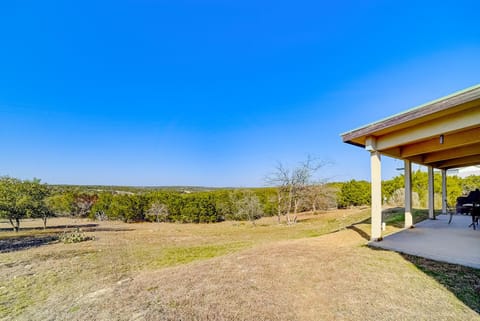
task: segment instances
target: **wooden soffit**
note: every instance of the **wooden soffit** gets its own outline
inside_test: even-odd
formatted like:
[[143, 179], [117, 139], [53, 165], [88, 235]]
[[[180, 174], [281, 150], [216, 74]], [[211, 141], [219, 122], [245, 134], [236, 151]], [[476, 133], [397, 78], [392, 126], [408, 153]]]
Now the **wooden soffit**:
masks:
[[480, 84], [462, 91], [426, 104], [352, 131], [341, 135], [344, 142], [365, 148], [369, 150], [375, 150], [392, 157], [411, 160], [416, 163], [446, 169], [480, 164]]

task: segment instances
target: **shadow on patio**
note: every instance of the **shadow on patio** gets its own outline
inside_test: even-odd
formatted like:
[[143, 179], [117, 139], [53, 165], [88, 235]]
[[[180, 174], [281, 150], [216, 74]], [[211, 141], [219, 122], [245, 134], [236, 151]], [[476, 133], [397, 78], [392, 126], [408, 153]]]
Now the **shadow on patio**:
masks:
[[480, 230], [474, 230], [468, 227], [471, 222], [471, 217], [462, 215], [455, 215], [451, 224], [448, 224], [448, 215], [439, 215], [436, 220], [425, 220], [416, 224], [414, 229], [407, 229], [387, 236], [380, 242], [369, 242], [370, 246], [394, 251], [427, 258], [438, 261], [462, 265], [480, 269], [480, 252], [477, 245], [480, 244]]

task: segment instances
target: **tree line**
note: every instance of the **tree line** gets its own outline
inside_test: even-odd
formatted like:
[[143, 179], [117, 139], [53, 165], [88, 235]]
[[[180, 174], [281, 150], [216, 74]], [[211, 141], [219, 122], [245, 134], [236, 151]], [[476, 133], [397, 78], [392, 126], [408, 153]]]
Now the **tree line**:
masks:
[[[277, 216], [279, 223], [283, 217], [288, 224], [295, 224], [297, 213], [370, 204], [370, 183], [366, 181], [324, 182], [314, 179], [314, 175], [323, 165], [308, 159], [292, 169], [279, 164], [275, 172], [266, 179], [273, 187], [242, 189], [223, 189], [190, 191], [184, 190], [147, 188], [103, 189], [75, 186], [55, 186], [43, 184], [38, 179], [24, 180], [8, 177], [0, 177], [0, 217], [7, 220], [15, 231], [19, 230], [21, 220], [25, 218], [41, 218], [46, 227], [48, 217], [59, 216], [87, 217], [96, 220], [120, 220], [126, 222], [150, 221], [154, 222], [211, 223], [229, 220], [247, 220], [253, 222], [263, 216]], [[457, 197], [480, 186], [480, 176], [471, 176], [463, 179], [456, 176], [449, 176], [447, 182], [448, 202], [453, 205]], [[385, 203], [403, 206], [404, 188], [403, 174], [382, 182], [382, 192]], [[421, 171], [415, 171], [412, 175], [412, 182], [415, 207], [426, 207], [428, 175]], [[435, 191], [437, 200], [441, 200], [441, 174], [435, 174]], [[437, 209], [442, 204], [436, 204]]]
[[[339, 208], [363, 205], [370, 205], [371, 191], [371, 182], [351, 180], [350, 181], [341, 183], [332, 183], [337, 189], [337, 204]], [[480, 175], [472, 175], [462, 178], [455, 176], [447, 176], [447, 201], [450, 206], [454, 207], [457, 197], [468, 194], [471, 191], [480, 187]], [[404, 198], [404, 175], [402, 174], [391, 179], [382, 181], [382, 195], [384, 204], [395, 206], [403, 206]], [[413, 207], [425, 208], [428, 204], [428, 173], [424, 171], [418, 170], [412, 172], [412, 183]], [[434, 173], [434, 178], [435, 208], [441, 208], [442, 195], [442, 178], [440, 173]]]

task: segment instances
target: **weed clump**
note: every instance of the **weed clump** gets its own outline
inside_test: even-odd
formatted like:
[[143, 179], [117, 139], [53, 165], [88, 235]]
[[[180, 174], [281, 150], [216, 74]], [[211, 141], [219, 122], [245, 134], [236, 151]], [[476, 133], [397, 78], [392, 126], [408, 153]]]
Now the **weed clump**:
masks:
[[96, 238], [93, 236], [89, 236], [79, 228], [77, 228], [71, 231], [66, 231], [66, 230], [59, 236], [59, 240], [64, 243], [66, 244], [73, 243], [77, 243], [90, 240], [94, 240]]

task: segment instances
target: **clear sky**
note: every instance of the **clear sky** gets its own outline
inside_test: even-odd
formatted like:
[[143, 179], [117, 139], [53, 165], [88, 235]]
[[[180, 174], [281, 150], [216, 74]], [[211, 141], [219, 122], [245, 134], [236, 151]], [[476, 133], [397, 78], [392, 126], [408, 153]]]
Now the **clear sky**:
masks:
[[[144, 185], [263, 186], [265, 177], [279, 161], [291, 166], [311, 155], [331, 162], [320, 175], [331, 180], [369, 179], [369, 159], [366, 151], [342, 143], [339, 134], [379, 119], [476, 84], [480, 82], [480, 1], [192, 1], [176, 0], [168, 1], [142, 0], [120, 1], [25, 1], [0, 1], [0, 174], [24, 178], [39, 177], [46, 183]], [[395, 168], [403, 165], [398, 161], [386, 160], [383, 170], [384, 179], [396, 175]]]

